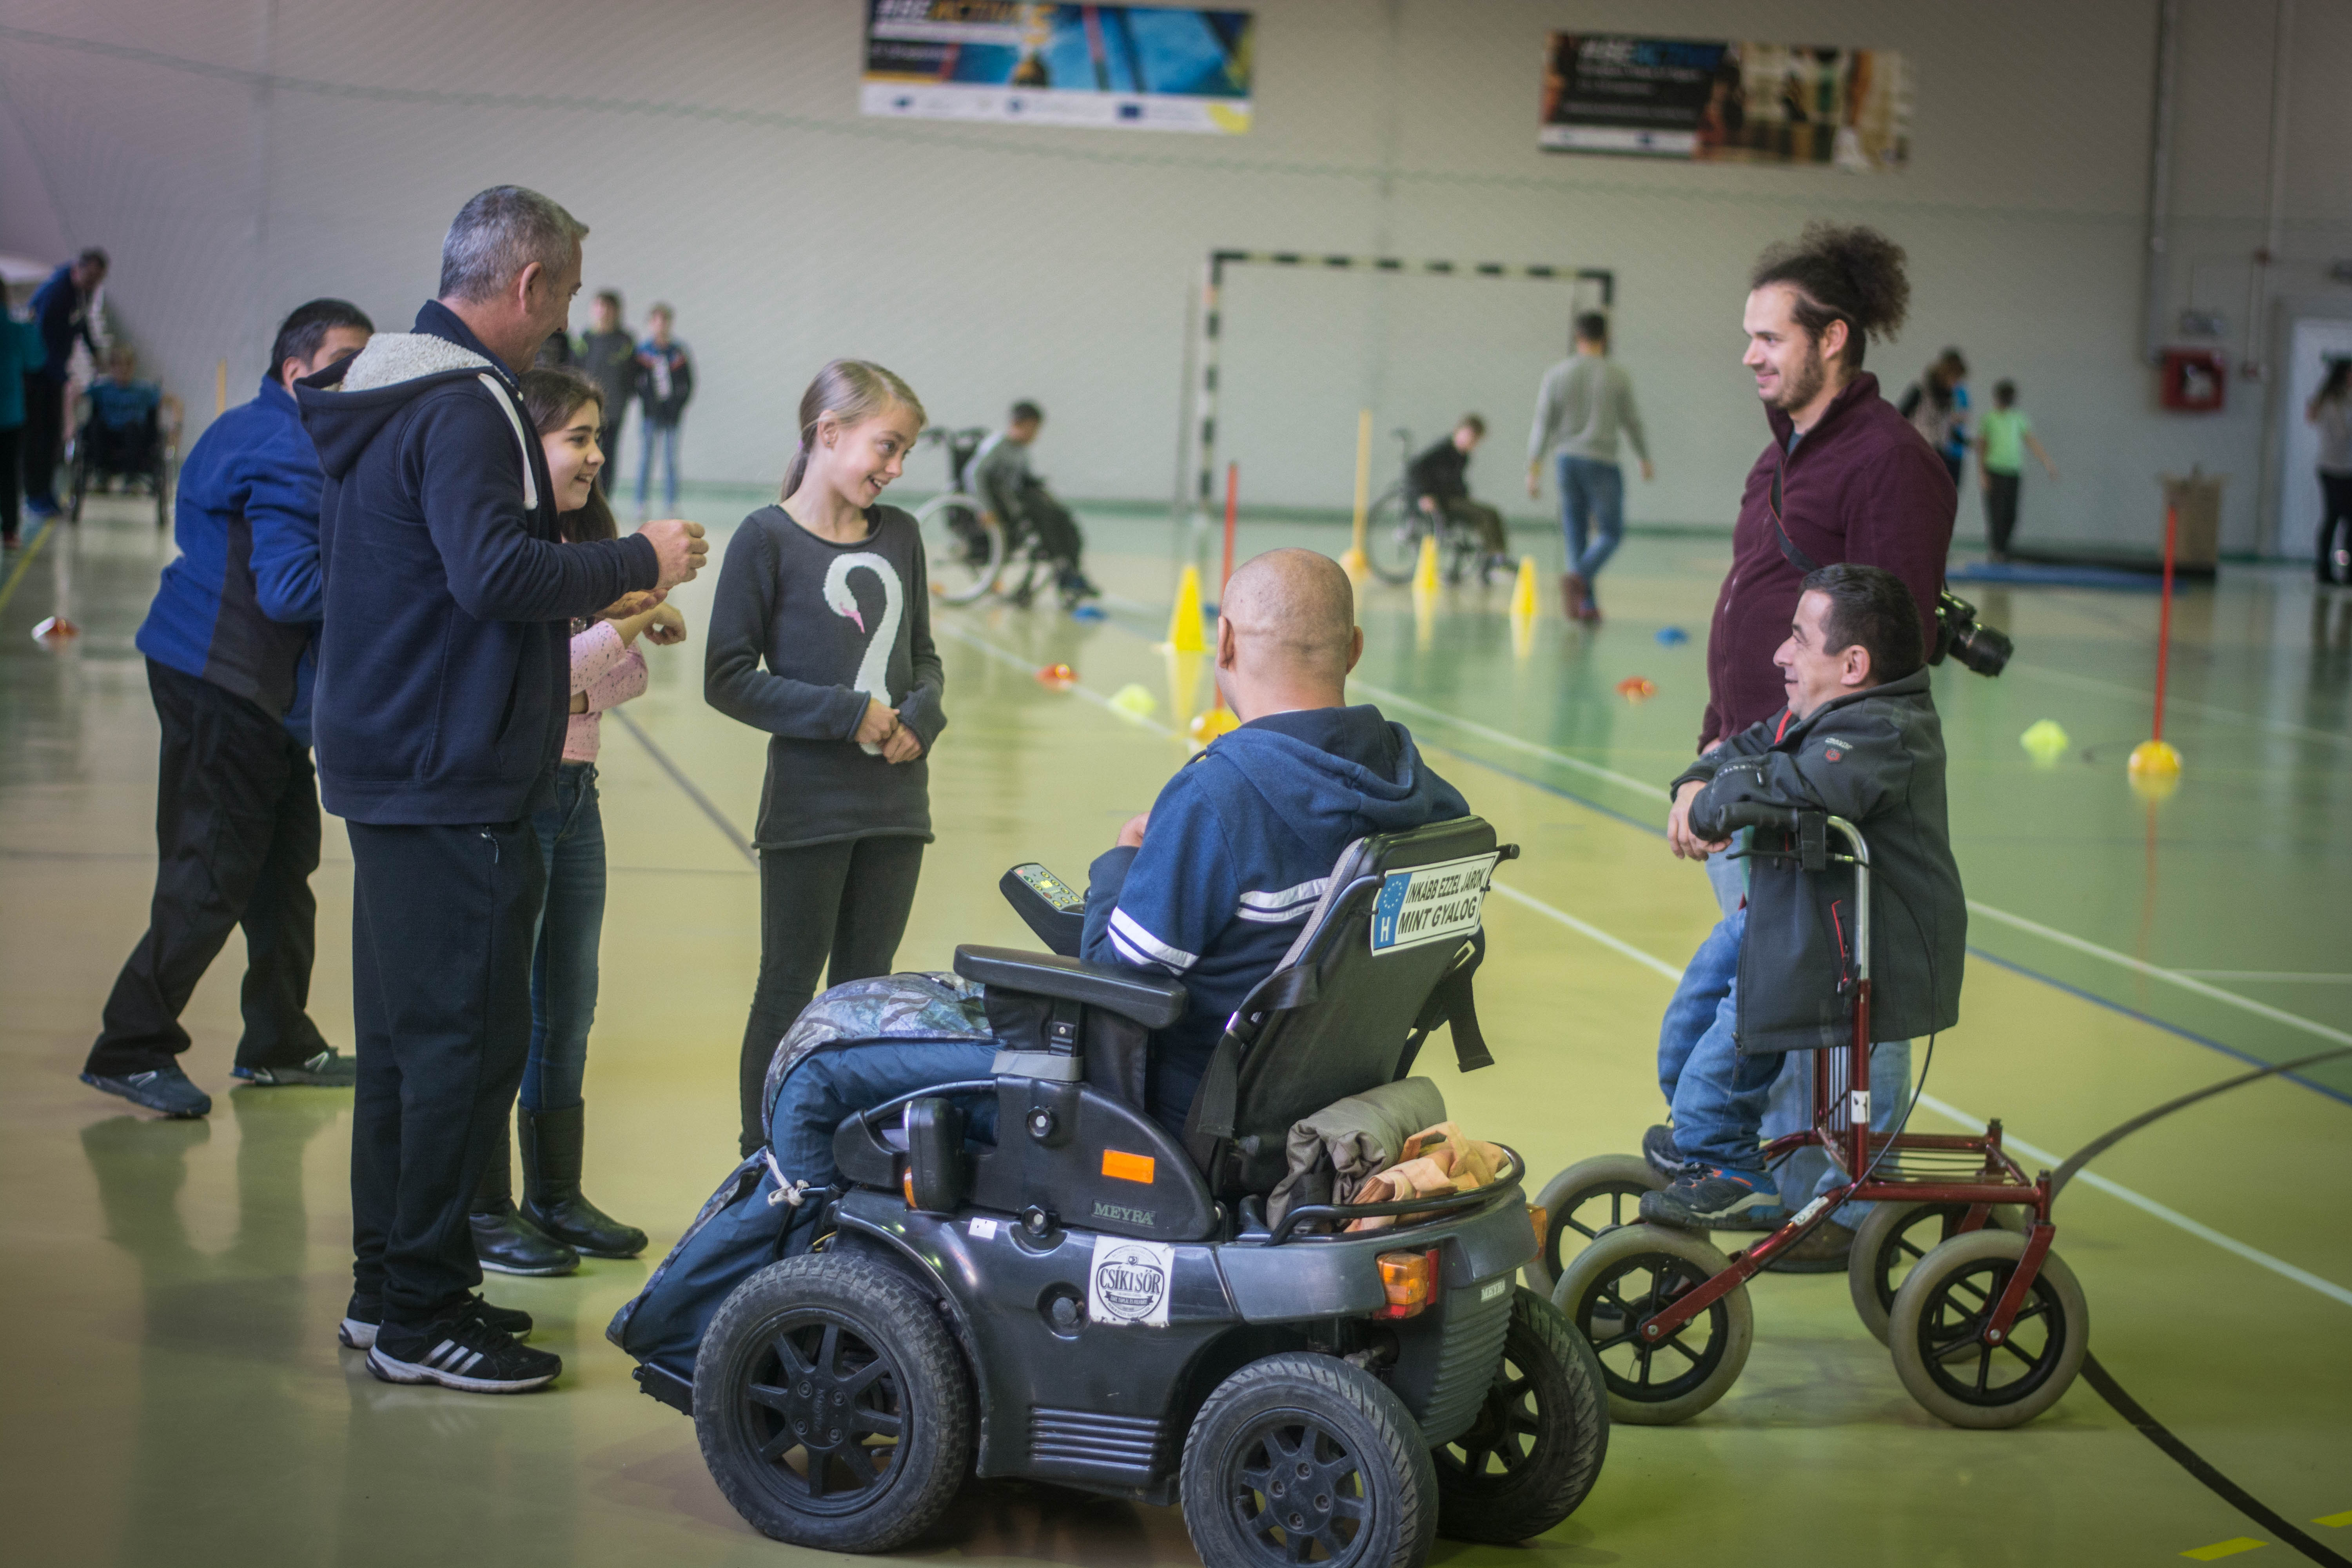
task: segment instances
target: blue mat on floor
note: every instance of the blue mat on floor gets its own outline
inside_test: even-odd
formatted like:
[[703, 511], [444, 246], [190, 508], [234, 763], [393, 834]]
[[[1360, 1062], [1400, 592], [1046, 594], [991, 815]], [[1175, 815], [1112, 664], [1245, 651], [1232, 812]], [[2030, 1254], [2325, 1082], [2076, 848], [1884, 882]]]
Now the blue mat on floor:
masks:
[[1948, 580], [1956, 583], [1975, 583], [2022, 586], [2039, 585], [2152, 592], [2162, 590], [2161, 574], [2082, 565], [2048, 565], [2012, 562], [2005, 563], [1976, 562], [1948, 572]]

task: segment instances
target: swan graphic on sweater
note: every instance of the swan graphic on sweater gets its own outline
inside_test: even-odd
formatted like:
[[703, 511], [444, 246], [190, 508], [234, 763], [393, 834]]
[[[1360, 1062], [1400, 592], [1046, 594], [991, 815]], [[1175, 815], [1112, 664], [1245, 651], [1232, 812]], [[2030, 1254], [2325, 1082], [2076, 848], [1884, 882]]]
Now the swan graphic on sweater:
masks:
[[[852, 574], [861, 569], [872, 573], [880, 582], [885, 600], [880, 618], [871, 634], [851, 687], [893, 709], [898, 705], [887, 688], [887, 668], [904, 611], [904, 588], [896, 571], [885, 556], [870, 552], [858, 552], [835, 558], [822, 584], [824, 602], [833, 612], [848, 619], [862, 632], [868, 630], [849, 582]], [[880, 744], [860, 742], [861, 749], [868, 754], [880, 754]]]

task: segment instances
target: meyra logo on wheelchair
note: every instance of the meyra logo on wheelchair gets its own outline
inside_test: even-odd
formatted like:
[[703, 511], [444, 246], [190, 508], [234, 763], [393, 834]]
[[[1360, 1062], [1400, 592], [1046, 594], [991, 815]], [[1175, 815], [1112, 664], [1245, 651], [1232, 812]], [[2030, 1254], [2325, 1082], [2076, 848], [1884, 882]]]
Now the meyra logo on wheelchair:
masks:
[[[1402, 1568], [1423, 1562], [1435, 1536], [1502, 1543], [1544, 1533], [1580, 1504], [1601, 1470], [1609, 1426], [1598, 1363], [1581, 1336], [1541, 1297], [1512, 1279], [1538, 1250], [1516, 1153], [1492, 1184], [1390, 1203], [1289, 1203], [1269, 1225], [1266, 1198], [1286, 1172], [1291, 1126], [1339, 1100], [1403, 1080], [1429, 1032], [1449, 1021], [1462, 1066], [1487, 1066], [1469, 989], [1483, 947], [1477, 914], [1494, 865], [1517, 852], [1472, 816], [1350, 845], [1286, 957], [1227, 1024], [1180, 1141], [1144, 1113], [1148, 1036], [1183, 1016], [1187, 993], [1173, 978], [1075, 959], [1083, 900], [1040, 867], [1009, 871], [1004, 890], [1055, 953], [961, 946], [955, 973], [983, 986], [997, 1050], [992, 1077], [929, 1087], [847, 1119], [832, 1141], [844, 1182], [826, 1195], [814, 1251], [762, 1267], [735, 1288], [704, 1331], [690, 1384], [649, 1362], [637, 1373], [647, 1392], [689, 1412], [720, 1490], [761, 1531], [795, 1544], [867, 1553], [907, 1545], [935, 1522], [969, 1474], [1034, 1478], [1181, 1510], [1195, 1546], [1211, 1568], [1328, 1562]], [[994, 1108], [994, 1142], [966, 1138], [973, 1106]]]
[[1758, 853], [1791, 859], [1809, 876], [1850, 867], [1854, 881], [1854, 959], [1841, 988], [1850, 1005], [1850, 1035], [1843, 1047], [1812, 1050], [1812, 1128], [1774, 1140], [1762, 1152], [1769, 1165], [1801, 1149], [1819, 1148], [1836, 1169], [1837, 1182], [1755, 1245], [1727, 1258], [1702, 1235], [1633, 1218], [1642, 1195], [1668, 1184], [1643, 1156], [1602, 1156], [1573, 1165], [1546, 1186], [1538, 1211], [1549, 1215], [1542, 1252], [1527, 1271], [1599, 1352], [1613, 1419], [1637, 1425], [1672, 1425], [1708, 1408], [1736, 1383], [1752, 1343], [1752, 1316], [1744, 1286], [1844, 1202], [1873, 1205], [1852, 1244], [1847, 1268], [1852, 1299], [1865, 1325], [1889, 1350], [1901, 1382], [1923, 1407], [1948, 1423], [1972, 1428], [2014, 1427], [2050, 1408], [2073, 1383], [2087, 1349], [2087, 1309], [2078, 1282], [2053, 1251], [2050, 1173], [2031, 1179], [2003, 1148], [1999, 1121], [1979, 1137], [1872, 1131], [1870, 849], [1853, 823], [1817, 811], [1740, 802], [1703, 822], [1695, 805], [1692, 828], [1711, 840], [1754, 828]]

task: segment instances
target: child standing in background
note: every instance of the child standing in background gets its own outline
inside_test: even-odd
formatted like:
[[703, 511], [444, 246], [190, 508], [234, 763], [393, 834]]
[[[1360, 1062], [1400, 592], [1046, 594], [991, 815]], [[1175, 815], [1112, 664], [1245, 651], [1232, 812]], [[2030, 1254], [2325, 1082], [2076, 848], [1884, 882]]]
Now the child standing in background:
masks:
[[2015, 406], [2017, 389], [2014, 381], [2001, 380], [1993, 387], [1993, 407], [1981, 417], [1978, 440], [1979, 469], [1987, 521], [1990, 559], [2005, 563], [2018, 518], [2023, 450], [2030, 448], [2054, 483], [2060, 477], [2053, 462], [2033, 434], [2030, 418]]
[[694, 364], [685, 345], [672, 339], [673, 313], [669, 305], [657, 303], [647, 311], [648, 338], [637, 348], [638, 385], [643, 405], [641, 468], [635, 500], [641, 516], [646, 512], [656, 456], [663, 464], [664, 514], [676, 511], [679, 428], [684, 409], [694, 391]]
[[[596, 781], [601, 713], [645, 692], [647, 676], [637, 638], [666, 646], [686, 639], [685, 617], [651, 593], [630, 594], [592, 621], [573, 622], [571, 647], [571, 713], [552, 805], [535, 815], [533, 824], [547, 878], [532, 964], [532, 1029], [518, 1111], [525, 1187], [520, 1211], [512, 1200], [506, 1140], [501, 1136], [472, 1208], [471, 1224], [478, 1258], [485, 1268], [526, 1275], [562, 1274], [577, 1268], [580, 1256], [630, 1258], [647, 1245], [646, 1234], [604, 1215], [583, 1194], [584, 1058], [597, 999], [601, 928], [606, 896], [606, 866]], [[542, 442], [564, 542], [614, 538], [617, 527], [595, 479], [605, 460], [598, 440], [604, 416], [601, 390], [595, 381], [574, 370], [541, 367], [521, 377], [521, 397]]]
[[907, 512], [877, 504], [926, 423], [922, 407], [904, 381], [877, 364], [839, 359], [824, 366], [800, 401], [800, 443], [777, 504], [751, 513], [730, 542], [713, 605], [705, 690], [710, 706], [772, 736], [755, 837], [761, 872], [761, 961], [740, 1058], [741, 1152], [747, 1156], [763, 1145], [761, 1094], [772, 1052], [818, 988], [889, 973], [911, 908], [925, 844], [931, 840], [926, 756], [947, 721], [940, 707], [944, 676], [929, 628], [929, 595], [921, 536]]

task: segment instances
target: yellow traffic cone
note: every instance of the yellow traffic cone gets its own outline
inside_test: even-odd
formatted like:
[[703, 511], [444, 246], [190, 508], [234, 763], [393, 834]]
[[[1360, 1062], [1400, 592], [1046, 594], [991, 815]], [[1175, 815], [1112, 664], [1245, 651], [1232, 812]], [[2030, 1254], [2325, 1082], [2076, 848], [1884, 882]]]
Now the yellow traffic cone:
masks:
[[1424, 533], [1422, 537], [1417, 563], [1412, 586], [1416, 595], [1435, 595], [1440, 589], [1440, 572], [1436, 541], [1433, 533]]
[[1509, 612], [1515, 622], [1530, 621], [1538, 614], [1536, 563], [1531, 555], [1522, 557], [1518, 566], [1509, 606]]
[[1188, 564], [1183, 571], [1174, 605], [1166, 646], [1176, 653], [1200, 653], [1207, 651], [1203, 636], [1200, 578], [1197, 567]]

